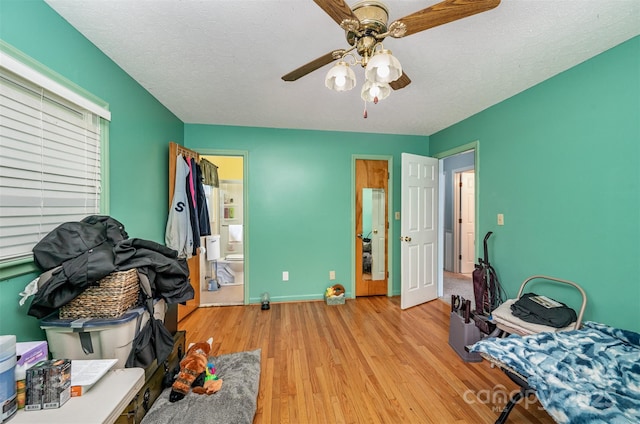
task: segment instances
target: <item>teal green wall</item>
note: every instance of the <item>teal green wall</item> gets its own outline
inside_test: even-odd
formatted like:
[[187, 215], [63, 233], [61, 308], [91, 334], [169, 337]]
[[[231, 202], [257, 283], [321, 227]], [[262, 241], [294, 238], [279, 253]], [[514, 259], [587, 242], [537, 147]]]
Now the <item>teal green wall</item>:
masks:
[[[226, 150], [233, 149], [247, 152], [248, 173], [245, 188], [248, 194], [247, 215], [247, 259], [246, 263], [250, 302], [258, 302], [263, 291], [269, 292], [273, 301], [321, 299], [326, 287], [335, 283], [343, 283], [350, 297], [354, 260], [351, 249], [356, 240], [352, 226], [352, 171], [353, 155], [393, 155], [393, 193], [400, 193], [400, 152], [428, 155], [427, 137], [235, 127], [200, 125], [185, 125], [185, 146], [204, 154], [216, 149]], [[393, 239], [393, 293], [400, 294], [400, 244]], [[397, 194], [393, 200], [393, 211], [400, 211], [400, 198]], [[399, 221], [392, 221], [394, 234], [400, 234]], [[336, 270], [336, 282], [329, 281], [329, 270]], [[282, 271], [289, 271], [289, 281], [282, 282]]]
[[[109, 103], [111, 112], [109, 157], [110, 214], [124, 224], [130, 236], [163, 242], [168, 202], [168, 141], [183, 142], [183, 123], [178, 119], [113, 62], [66, 22], [43, 1], [0, 0], [0, 38], [47, 67]], [[26, 315], [26, 307], [18, 307], [18, 294], [35, 275], [28, 274], [0, 282], [0, 309], [2, 313], [0, 324], [0, 334], [17, 334], [20, 341], [42, 338], [42, 334], [36, 319]]]
[[[509, 294], [514, 295], [521, 282], [531, 274], [545, 274], [576, 281], [587, 291], [589, 302], [585, 318], [640, 331], [640, 153], [640, 36], [629, 41], [530, 89], [430, 137], [431, 155], [479, 139], [479, 241], [488, 230], [494, 232], [489, 244], [492, 262]], [[505, 226], [496, 226], [497, 213], [504, 213]]]

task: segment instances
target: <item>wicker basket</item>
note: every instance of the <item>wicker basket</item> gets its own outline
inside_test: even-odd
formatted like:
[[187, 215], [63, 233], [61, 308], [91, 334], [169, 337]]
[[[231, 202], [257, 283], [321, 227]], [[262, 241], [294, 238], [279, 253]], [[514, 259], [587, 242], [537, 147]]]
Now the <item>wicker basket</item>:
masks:
[[105, 277], [97, 282], [97, 284], [88, 288], [82, 293], [71, 301], [60, 308], [59, 315], [60, 319], [101, 318], [115, 318], [120, 316], [137, 303], [140, 290], [138, 276], [136, 269], [132, 269], [124, 272], [114, 272]]
[[340, 305], [345, 304], [345, 296], [343, 295], [341, 296], [325, 296], [325, 301], [327, 305]]

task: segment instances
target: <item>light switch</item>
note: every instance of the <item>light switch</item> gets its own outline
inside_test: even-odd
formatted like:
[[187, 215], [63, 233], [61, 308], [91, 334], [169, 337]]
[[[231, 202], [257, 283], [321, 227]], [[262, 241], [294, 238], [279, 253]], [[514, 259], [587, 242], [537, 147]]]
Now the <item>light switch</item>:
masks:
[[401, 212], [397, 211], [395, 213], [395, 220], [400, 220], [400, 213]]
[[501, 226], [504, 225], [504, 215], [502, 214], [497, 214], [497, 225]]
[[289, 272], [287, 271], [283, 271], [282, 276], [282, 280], [284, 281], [288, 281], [289, 279]]

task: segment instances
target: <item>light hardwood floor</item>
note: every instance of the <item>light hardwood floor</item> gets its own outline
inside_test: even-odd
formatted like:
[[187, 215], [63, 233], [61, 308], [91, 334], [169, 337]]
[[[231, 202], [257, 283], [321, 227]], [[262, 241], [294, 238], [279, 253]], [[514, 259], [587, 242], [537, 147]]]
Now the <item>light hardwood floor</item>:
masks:
[[[399, 298], [375, 296], [347, 300], [345, 305], [328, 306], [321, 302], [310, 302], [271, 304], [271, 310], [262, 311], [259, 305], [200, 308], [179, 323], [179, 329], [186, 330], [187, 343], [214, 338], [213, 352], [217, 355], [261, 348], [261, 375], [255, 424], [363, 423], [493, 423], [517, 386], [503, 373], [486, 362], [465, 364], [448, 344], [449, 306], [439, 299], [404, 311], [399, 308]], [[511, 413], [508, 423], [554, 423], [534, 398], [522, 401]]]

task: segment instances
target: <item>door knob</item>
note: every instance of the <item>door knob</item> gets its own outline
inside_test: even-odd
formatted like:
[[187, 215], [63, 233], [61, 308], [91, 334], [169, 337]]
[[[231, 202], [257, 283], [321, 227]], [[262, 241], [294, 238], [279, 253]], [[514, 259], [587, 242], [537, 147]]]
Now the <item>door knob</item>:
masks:
[[374, 234], [377, 234], [378, 232], [377, 228], [376, 230], [375, 228], [373, 231]]
[[400, 239], [402, 241], [410, 242], [412, 240], [411, 237], [407, 236], [405, 237], [401, 236]]

